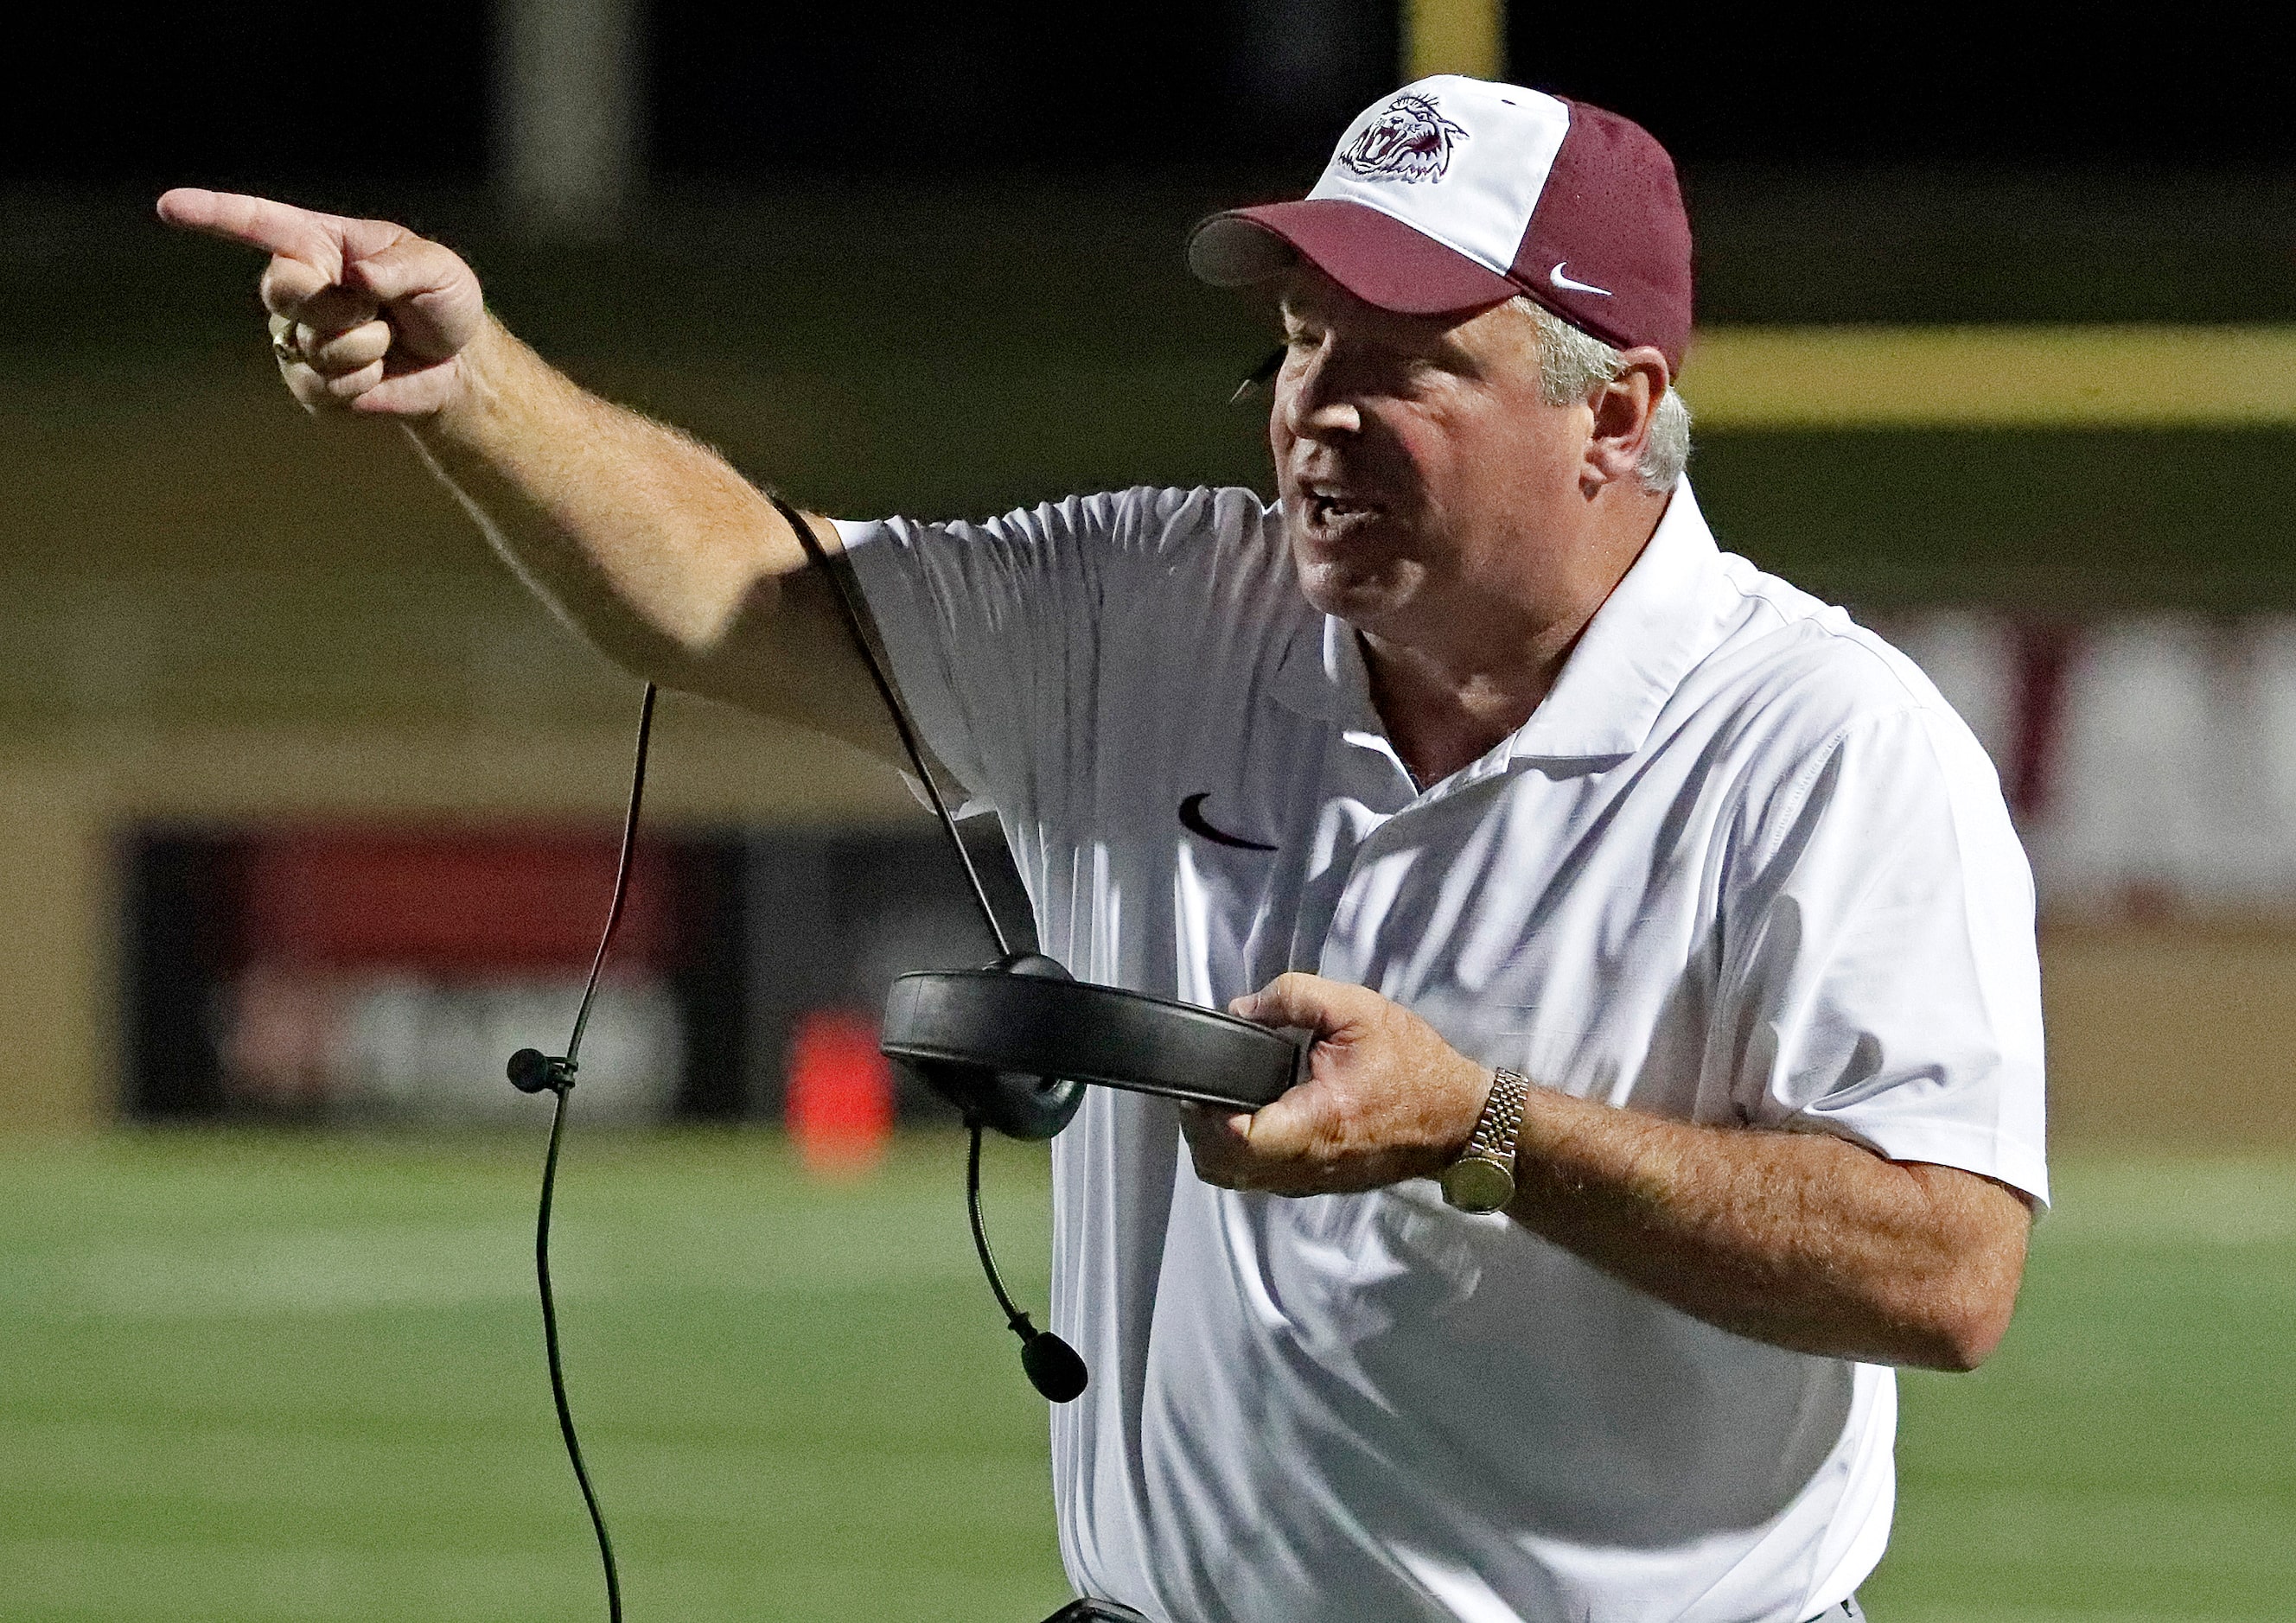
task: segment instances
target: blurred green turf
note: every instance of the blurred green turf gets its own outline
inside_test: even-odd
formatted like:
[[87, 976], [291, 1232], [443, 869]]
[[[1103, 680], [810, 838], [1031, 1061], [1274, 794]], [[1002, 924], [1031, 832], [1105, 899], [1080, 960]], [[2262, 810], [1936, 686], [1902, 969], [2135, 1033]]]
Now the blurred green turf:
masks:
[[[0, 1225], [0, 1613], [15, 1619], [554, 1619], [603, 1616], [594, 1554], [551, 1417], [531, 1278], [530, 1224], [541, 1139], [451, 1146], [350, 1138], [161, 1136], [8, 1157]], [[911, 1142], [868, 1184], [821, 1187], [797, 1177], [778, 1139], [750, 1135], [632, 1140], [575, 1131], [562, 1181], [557, 1260], [572, 1399], [622, 1553], [633, 1619], [1035, 1619], [1066, 1597], [1052, 1539], [1044, 1407], [1020, 1381], [1010, 1340], [975, 1274], [963, 1218], [959, 1141]], [[1043, 1154], [998, 1156], [990, 1212], [1026, 1297], [1042, 1300], [1046, 1203]]]
[[[459, 1143], [325, 1136], [144, 1135], [0, 1153], [0, 1613], [19, 1619], [589, 1619], [603, 1613], [587, 1535], [550, 1418], [528, 1266], [537, 1136]], [[562, 1187], [561, 1271], [573, 1394], [621, 1546], [634, 1619], [925, 1618], [1030, 1623], [1064, 1594], [1052, 1542], [1043, 1409], [1023, 1386], [965, 1246], [955, 1139], [906, 1140], [878, 1177], [842, 1187], [805, 1182], [776, 1138], [754, 1135], [619, 1138], [577, 1133]], [[1899, 1534], [1868, 1595], [1880, 1623], [2040, 1623], [2286, 1617], [2296, 1586], [2296, 1168], [2284, 1160], [2135, 1161], [2069, 1158], [2011, 1341], [1979, 1375], [1906, 1380]], [[1042, 1153], [1001, 1147], [991, 1175], [992, 1217], [1026, 1299], [1041, 1301], [1046, 1193]]]

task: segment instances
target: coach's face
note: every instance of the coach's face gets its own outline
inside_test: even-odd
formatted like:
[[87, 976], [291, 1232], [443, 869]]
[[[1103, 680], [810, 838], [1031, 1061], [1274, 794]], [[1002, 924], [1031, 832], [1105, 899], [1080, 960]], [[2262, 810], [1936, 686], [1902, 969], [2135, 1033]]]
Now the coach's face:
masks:
[[1292, 272], [1280, 295], [1286, 349], [1275, 387], [1269, 431], [1278, 488], [1298, 573], [1309, 602], [1379, 638], [1425, 644], [1473, 635], [1573, 596], [1603, 484], [1595, 414], [1583, 405], [1552, 406], [1540, 400], [1538, 329], [1527, 312], [1503, 306], [1464, 319], [1400, 316], [1362, 302], [1310, 267]]

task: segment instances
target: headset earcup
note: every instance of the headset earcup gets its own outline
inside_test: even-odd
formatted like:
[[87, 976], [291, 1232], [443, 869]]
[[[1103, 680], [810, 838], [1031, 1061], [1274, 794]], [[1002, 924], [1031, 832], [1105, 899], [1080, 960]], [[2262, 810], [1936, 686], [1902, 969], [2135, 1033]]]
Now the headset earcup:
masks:
[[[1085, 1084], [1075, 1080], [1029, 1073], [993, 1071], [980, 1067], [950, 1066], [954, 1070], [974, 1073], [963, 1084], [975, 1099], [967, 1117], [1006, 1136], [1030, 1142], [1050, 1140], [1065, 1128], [1082, 1107]], [[1026, 978], [1070, 981], [1069, 971], [1055, 960], [1037, 953], [1016, 953], [1001, 956], [984, 968]]]
[[[1008, 1137], [1026, 1141], [1048, 1141], [1066, 1127], [1082, 1106], [1085, 1084], [1075, 1080], [1022, 1072], [1002, 1071], [953, 1061], [913, 1059], [895, 1062], [964, 1112], [965, 1119]], [[983, 966], [984, 971], [1067, 982], [1072, 979], [1063, 965], [1038, 953], [1008, 954]]]
[[912, 971], [894, 980], [879, 1036], [881, 1052], [924, 1073], [936, 1070], [954, 1073], [933, 1084], [944, 1095], [976, 1101], [985, 1126], [999, 1117], [991, 1093], [1044, 1091], [1037, 1078], [1062, 1078], [1236, 1110], [1256, 1110], [1275, 1100], [1300, 1079], [1302, 1048], [1281, 1033], [1214, 1011], [1115, 988], [1084, 984], [1035, 968], [1049, 960], [1004, 960], [973, 971]]
[[966, 1117], [1003, 1135], [1026, 1141], [1049, 1140], [1063, 1130], [1081, 1107], [1085, 1085], [1073, 1080], [997, 1072], [984, 1067], [938, 1062], [904, 1064], [937, 1094], [958, 1108]]

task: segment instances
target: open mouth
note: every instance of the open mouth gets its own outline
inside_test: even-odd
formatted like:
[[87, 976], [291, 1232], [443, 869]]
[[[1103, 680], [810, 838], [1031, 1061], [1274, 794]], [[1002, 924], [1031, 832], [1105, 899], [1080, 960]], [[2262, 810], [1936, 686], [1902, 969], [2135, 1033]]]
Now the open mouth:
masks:
[[1306, 517], [1312, 528], [1328, 530], [1343, 529], [1377, 517], [1383, 509], [1355, 494], [1327, 487], [1308, 487], [1301, 491]]

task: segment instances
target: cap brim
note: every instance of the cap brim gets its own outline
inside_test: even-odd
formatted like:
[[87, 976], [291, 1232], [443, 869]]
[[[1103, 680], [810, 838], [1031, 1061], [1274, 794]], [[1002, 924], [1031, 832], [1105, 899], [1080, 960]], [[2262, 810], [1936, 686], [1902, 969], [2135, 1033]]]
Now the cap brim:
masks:
[[1227, 211], [1200, 222], [1187, 243], [1191, 270], [1214, 285], [1240, 286], [1267, 280], [1303, 258], [1356, 297], [1379, 307], [1402, 314], [1439, 315], [1491, 307], [1522, 291], [1508, 279], [1374, 208], [1343, 199], [1310, 199]]

